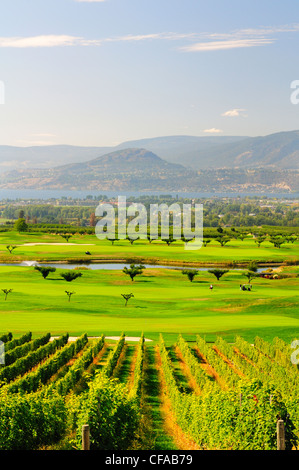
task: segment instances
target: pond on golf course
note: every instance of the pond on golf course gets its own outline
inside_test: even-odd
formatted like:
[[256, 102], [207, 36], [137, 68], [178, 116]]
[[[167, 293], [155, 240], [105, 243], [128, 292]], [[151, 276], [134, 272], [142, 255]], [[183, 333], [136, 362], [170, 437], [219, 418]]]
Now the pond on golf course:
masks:
[[[93, 270], [121, 270], [125, 267], [129, 267], [130, 263], [54, 263], [39, 263], [35, 261], [24, 261], [20, 263], [0, 263], [0, 266], [15, 266], [20, 267], [41, 266], [45, 266], [54, 267], [58, 269], [66, 269], [87, 268]], [[143, 264], [144, 268], [167, 269], [197, 269], [200, 271], [208, 271], [209, 269], [213, 269], [213, 267], [193, 267], [174, 265], [165, 265], [147, 264]], [[264, 266], [258, 268], [257, 272], [262, 272], [269, 268], [274, 269], [279, 266]], [[232, 268], [228, 268], [231, 271], [243, 270], [247, 268], [237, 267]]]

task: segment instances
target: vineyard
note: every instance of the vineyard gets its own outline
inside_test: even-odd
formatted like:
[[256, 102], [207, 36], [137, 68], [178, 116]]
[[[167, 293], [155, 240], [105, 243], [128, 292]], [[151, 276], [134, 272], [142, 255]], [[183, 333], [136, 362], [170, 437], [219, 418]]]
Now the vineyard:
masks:
[[175, 344], [167, 345], [162, 336], [157, 344], [145, 341], [143, 333], [137, 341], [128, 341], [123, 333], [115, 342], [103, 336], [89, 337], [85, 334], [77, 338], [70, 338], [68, 334], [53, 338], [49, 333], [33, 339], [30, 331], [17, 339], [10, 333], [0, 337], [6, 354], [0, 362], [0, 450], [58, 449], [63, 450], [82, 449], [82, 426], [88, 424], [90, 431], [90, 448], [101, 450], [210, 450], [214, 449], [237, 450], [274, 450], [277, 446], [277, 420], [284, 422], [286, 450], [299, 448], [299, 368], [291, 362], [292, 348], [278, 337], [270, 343], [257, 336], [252, 345], [238, 335], [232, 344], [220, 337], [213, 343], [206, 342], [204, 338], [196, 335], [191, 343], [179, 335]]

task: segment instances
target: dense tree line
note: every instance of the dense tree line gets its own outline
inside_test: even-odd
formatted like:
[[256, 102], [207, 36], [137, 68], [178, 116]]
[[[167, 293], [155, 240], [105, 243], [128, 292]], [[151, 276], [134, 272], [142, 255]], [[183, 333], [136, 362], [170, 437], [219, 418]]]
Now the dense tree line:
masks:
[[4, 207], [1, 213], [1, 217], [6, 219], [15, 220], [19, 218], [25, 218], [26, 222], [37, 223], [54, 223], [58, 224], [71, 223], [75, 225], [85, 225], [89, 224], [91, 215], [95, 211], [95, 207], [75, 206], [57, 206], [49, 204], [37, 205], [16, 206], [11, 204]]
[[[144, 204], [149, 215], [150, 204], [165, 204], [170, 205], [176, 203], [182, 208], [183, 204], [203, 204], [204, 214], [204, 226], [209, 227], [228, 226], [228, 227], [257, 226], [267, 225], [272, 226], [285, 226], [294, 227], [299, 226], [299, 209], [295, 202], [253, 197], [227, 198], [194, 199], [186, 198], [176, 198], [169, 195], [162, 196], [143, 196], [136, 198], [127, 198], [127, 206], [134, 202]], [[1, 206], [0, 216], [13, 222], [21, 218], [25, 220], [27, 224], [33, 224], [37, 226], [41, 224], [50, 224], [84, 226], [94, 226], [96, 222], [95, 211], [99, 201], [93, 201], [89, 200], [76, 205], [57, 205], [53, 202], [38, 204], [33, 203], [21, 206], [10, 202]], [[109, 200], [114, 204], [117, 202], [117, 198]], [[115, 204], [116, 215], [117, 218], [117, 207]], [[192, 219], [194, 223], [194, 213]]]

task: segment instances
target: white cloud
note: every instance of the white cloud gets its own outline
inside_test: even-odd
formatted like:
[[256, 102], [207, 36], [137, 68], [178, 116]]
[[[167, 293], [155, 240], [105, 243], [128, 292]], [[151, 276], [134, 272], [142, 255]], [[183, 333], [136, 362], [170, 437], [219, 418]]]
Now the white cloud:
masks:
[[[186, 52], [196, 52], [224, 50], [262, 46], [273, 44], [278, 39], [274, 36], [280, 33], [294, 33], [299, 32], [299, 24], [273, 27], [264, 27], [253, 29], [249, 29], [237, 30], [226, 33], [211, 32], [193, 33], [184, 33], [168, 32], [137, 34], [130, 34], [122, 36], [109, 37], [97, 39], [88, 39], [80, 37], [67, 35], [43, 35], [28, 37], [0, 37], [0, 47], [28, 48], [39, 47], [80, 46], [100, 46], [106, 43], [136, 42], [157, 40], [172, 41], [187, 41], [190, 43], [177, 49]], [[101, 2], [106, 0], [74, 0], [78, 2]]]
[[64, 35], [39, 35], [41, 36], [23, 37], [9, 37], [11, 38], [0, 37], [0, 48], [26, 48], [49, 47], [76, 46], [83, 46], [94, 45], [98, 46], [102, 44], [102, 41], [98, 40], [89, 40], [84, 38], [72, 36]]
[[229, 110], [225, 112], [220, 116], [227, 117], [247, 117], [247, 115], [245, 113], [246, 109], [236, 108], [234, 109]]
[[207, 129], [202, 132], [206, 133], [215, 134], [223, 133], [223, 130], [215, 128], [210, 128], [212, 129]]
[[41, 35], [43, 36], [23, 37], [14, 37], [8, 38], [0, 37], [0, 47], [22, 48], [39, 47], [45, 47], [68, 46], [73, 46], [78, 42], [79, 38], [74, 37], [65, 35]]
[[65, 35], [44, 35], [28, 37], [0, 37], [0, 47], [20, 48], [43, 47], [74, 46], [100, 46], [104, 43], [113, 42], [136, 42], [152, 40], [176, 40], [188, 38], [193, 38], [194, 34], [160, 33], [149, 34], [129, 35], [117, 37], [109, 37], [101, 39], [87, 39], [80, 37]]
[[265, 27], [236, 30], [226, 33], [202, 33], [197, 35], [197, 39], [201, 41], [193, 44], [182, 47], [178, 50], [185, 52], [194, 52], [215, 51], [255, 47], [273, 44], [277, 39], [275, 35], [285, 33], [294, 33], [299, 32], [299, 24], [293, 24], [289, 25]]
[[233, 49], [240, 48], [246, 48], [259, 46], [271, 44], [275, 41], [275, 39], [257, 38], [253, 39], [249, 38], [247, 39], [236, 39], [230, 40], [212, 41], [208, 42], [208, 41], [197, 43], [187, 46], [181, 47], [180, 50], [184, 52], [214, 51]]

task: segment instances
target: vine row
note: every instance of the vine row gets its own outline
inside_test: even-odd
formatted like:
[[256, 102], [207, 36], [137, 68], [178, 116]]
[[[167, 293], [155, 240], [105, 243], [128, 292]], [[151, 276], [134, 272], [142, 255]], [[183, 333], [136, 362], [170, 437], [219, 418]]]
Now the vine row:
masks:
[[67, 344], [43, 362], [33, 371], [9, 384], [5, 387], [9, 393], [25, 393], [36, 392], [41, 386], [46, 384], [51, 377], [76, 354], [84, 347], [88, 340], [86, 334], [81, 336], [74, 342]]
[[17, 359], [13, 364], [6, 366], [0, 370], [0, 382], [8, 383], [14, 380], [18, 377], [21, 376], [40, 363], [44, 359], [48, 357], [52, 354], [58, 349], [62, 347], [67, 343], [68, 339], [68, 333], [44, 345], [39, 347], [38, 349], [27, 354], [27, 356]]

